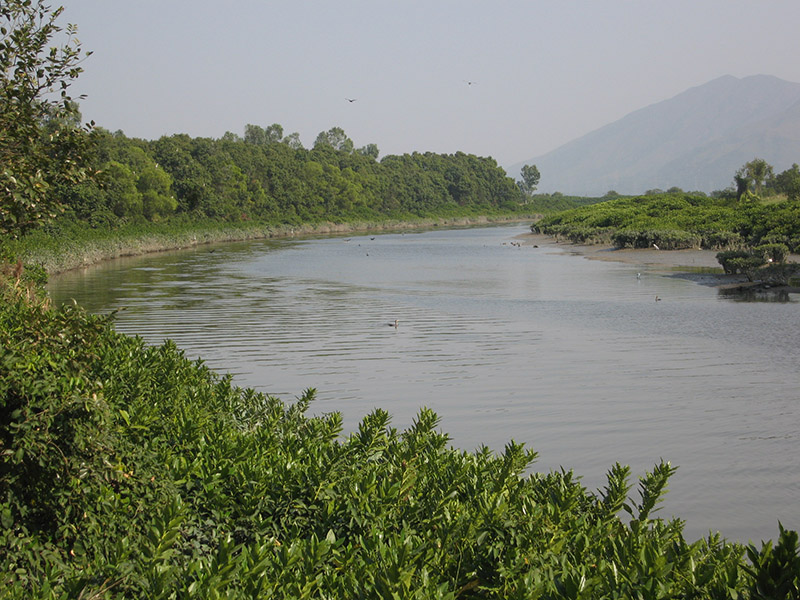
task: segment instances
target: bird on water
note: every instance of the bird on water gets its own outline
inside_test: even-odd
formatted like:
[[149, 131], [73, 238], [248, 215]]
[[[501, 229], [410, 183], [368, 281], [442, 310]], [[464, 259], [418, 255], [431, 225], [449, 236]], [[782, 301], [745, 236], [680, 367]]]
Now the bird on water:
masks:
[[387, 325], [391, 327], [397, 328], [399, 324], [399, 320], [395, 319], [396, 320], [392, 323], [388, 323]]

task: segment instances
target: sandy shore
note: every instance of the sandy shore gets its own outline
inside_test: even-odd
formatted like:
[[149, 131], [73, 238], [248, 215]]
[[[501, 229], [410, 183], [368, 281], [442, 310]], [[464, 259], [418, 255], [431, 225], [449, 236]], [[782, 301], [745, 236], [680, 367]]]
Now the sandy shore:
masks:
[[[541, 248], [555, 248], [593, 260], [602, 260], [626, 263], [645, 269], [691, 280], [700, 284], [718, 287], [749, 287], [759, 284], [748, 282], [744, 275], [731, 275], [725, 274], [716, 258], [717, 250], [702, 250], [694, 249], [665, 251], [653, 249], [616, 249], [612, 247], [600, 245], [581, 245], [568, 242], [557, 242], [552, 236], [531, 233], [517, 236], [516, 241], [524, 246], [533, 246]], [[791, 262], [800, 262], [800, 255], [790, 255], [787, 259]], [[793, 293], [800, 292], [800, 288], [786, 288]]]

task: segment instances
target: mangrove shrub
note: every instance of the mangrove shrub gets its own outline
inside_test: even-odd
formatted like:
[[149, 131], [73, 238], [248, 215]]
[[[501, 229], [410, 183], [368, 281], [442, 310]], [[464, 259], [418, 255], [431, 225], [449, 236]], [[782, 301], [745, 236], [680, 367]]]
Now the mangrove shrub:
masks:
[[657, 512], [675, 468], [663, 461], [641, 477], [634, 493], [628, 466], [612, 465], [603, 490], [588, 491], [571, 471], [531, 472], [535, 453], [512, 441], [498, 454], [485, 447], [471, 453], [452, 448], [434, 413], [424, 408], [404, 432], [391, 427], [389, 414], [379, 408], [365, 417], [354, 432], [343, 434], [340, 414], [308, 415], [315, 391], [309, 389], [293, 403], [233, 385], [198, 361], [189, 361], [171, 341], [155, 347], [114, 332], [111, 318], [92, 316], [73, 306], [55, 309], [11, 273], [2, 287], [0, 321], [0, 588], [6, 598], [367, 598], [756, 598], [758, 590], [797, 590], [796, 551], [783, 533], [778, 546], [746, 549], [716, 536], [694, 541], [685, 540], [681, 520], [660, 518]]

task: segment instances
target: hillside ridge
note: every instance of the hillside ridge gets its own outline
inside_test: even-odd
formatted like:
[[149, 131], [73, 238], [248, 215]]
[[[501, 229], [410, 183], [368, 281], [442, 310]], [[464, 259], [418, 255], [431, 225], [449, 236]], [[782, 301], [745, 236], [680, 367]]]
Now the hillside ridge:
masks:
[[741, 78], [725, 75], [704, 84], [690, 88], [670, 98], [634, 111], [622, 118], [588, 133], [545, 154], [514, 165], [510, 171], [514, 177], [523, 164], [536, 164], [542, 174], [539, 191], [583, 195], [601, 195], [611, 190], [624, 194], [641, 193], [649, 189], [677, 187], [707, 192], [728, 187], [737, 168], [755, 157], [765, 158], [779, 173], [800, 160], [800, 83], [789, 82], [770, 75], [757, 75]]

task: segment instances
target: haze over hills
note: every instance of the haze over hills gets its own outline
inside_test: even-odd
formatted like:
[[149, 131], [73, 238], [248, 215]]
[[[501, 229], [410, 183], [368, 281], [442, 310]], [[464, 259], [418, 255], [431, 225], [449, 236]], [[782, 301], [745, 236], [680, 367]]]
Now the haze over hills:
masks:
[[775, 168], [776, 174], [800, 162], [800, 84], [765, 75], [740, 78], [724, 76], [688, 90], [672, 98], [641, 109], [541, 156], [514, 165], [509, 172], [515, 179], [524, 164], [536, 164], [541, 174], [539, 192], [559, 191], [566, 194], [600, 196], [611, 190], [624, 194], [637, 194], [653, 188], [666, 189], [676, 186], [688, 191], [695, 190], [709, 192], [731, 186], [736, 169], [756, 157], [763, 158]]

